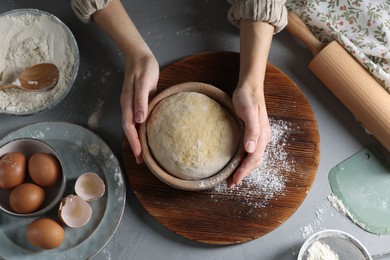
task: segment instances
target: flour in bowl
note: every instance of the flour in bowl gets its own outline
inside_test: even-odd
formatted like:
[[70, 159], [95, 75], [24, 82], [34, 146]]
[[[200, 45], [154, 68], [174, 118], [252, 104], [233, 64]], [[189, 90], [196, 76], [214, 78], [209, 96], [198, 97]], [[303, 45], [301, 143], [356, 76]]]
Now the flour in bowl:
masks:
[[322, 243], [318, 241], [315, 241], [308, 250], [308, 253], [307, 260], [339, 260], [339, 256], [334, 252], [332, 250], [327, 244]]
[[30, 14], [28, 11], [12, 12], [0, 16], [0, 34], [2, 38], [0, 44], [0, 84], [12, 83], [21, 72], [27, 67], [40, 63], [54, 63], [58, 68], [60, 72], [59, 80], [56, 86], [51, 90], [43, 92], [27, 92], [17, 89], [9, 89], [0, 91], [0, 112], [15, 114], [26, 114], [48, 108], [61, 97], [68, 89], [71, 85], [74, 71], [74, 66], [78, 66], [76, 58], [78, 54], [77, 48], [63, 26], [53, 17], [33, 9]]

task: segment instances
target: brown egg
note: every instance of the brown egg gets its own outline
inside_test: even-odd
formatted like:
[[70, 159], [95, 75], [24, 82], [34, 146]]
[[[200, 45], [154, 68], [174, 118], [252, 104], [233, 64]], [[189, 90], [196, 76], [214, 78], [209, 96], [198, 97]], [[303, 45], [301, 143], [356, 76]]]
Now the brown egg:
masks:
[[52, 249], [58, 247], [63, 242], [64, 238], [64, 229], [55, 221], [49, 218], [41, 218], [33, 221], [27, 228], [27, 237], [31, 244], [40, 249]]
[[56, 157], [50, 154], [40, 153], [34, 153], [30, 158], [28, 162], [28, 169], [30, 176], [35, 183], [43, 187], [48, 187], [53, 185], [59, 181], [61, 174], [61, 168], [59, 163]]
[[32, 183], [23, 183], [16, 187], [11, 191], [9, 199], [9, 203], [11, 207], [15, 212], [23, 214], [31, 213], [37, 211], [42, 205], [45, 199], [45, 193], [43, 189], [37, 185]]
[[22, 183], [24, 181], [26, 173], [26, 158], [23, 153], [17, 152], [12, 152], [4, 155], [0, 160], [0, 189], [11, 189]]

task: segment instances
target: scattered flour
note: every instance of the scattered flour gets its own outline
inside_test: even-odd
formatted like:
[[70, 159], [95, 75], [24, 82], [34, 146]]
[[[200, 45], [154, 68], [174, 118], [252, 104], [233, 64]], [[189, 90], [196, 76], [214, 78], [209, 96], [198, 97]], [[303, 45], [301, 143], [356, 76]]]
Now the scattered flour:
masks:
[[98, 128], [101, 116], [101, 115], [100, 111], [97, 111], [93, 113], [89, 116], [88, 120], [88, 124], [89, 128], [93, 129], [94, 130]]
[[104, 102], [103, 100], [99, 100], [96, 106], [96, 111], [89, 116], [88, 121], [88, 126], [93, 130], [97, 129], [99, 125], [101, 117], [102, 109]]
[[[353, 222], [354, 220], [353, 219], [344, 205], [334, 194], [329, 194], [328, 196], [324, 198], [323, 202], [318, 206], [314, 216], [314, 218], [310, 223], [305, 226], [301, 227], [300, 230], [302, 233], [302, 238], [306, 239], [316, 231], [320, 230], [324, 230], [325, 228], [321, 226], [321, 225], [329, 214], [327, 214], [330, 208], [332, 207], [337, 210], [337, 211], [343, 215], [349, 217]], [[331, 212], [329, 216], [333, 216]]]
[[100, 146], [98, 143], [93, 143], [95, 142], [88, 144], [87, 146], [87, 150], [91, 155], [98, 156], [100, 152], [101, 147]]
[[331, 204], [338, 212], [347, 217], [354, 223], [365, 229], [366, 227], [364, 224], [364, 223], [359, 222], [348, 210], [344, 204], [340, 199], [338, 199], [336, 195], [332, 194], [331, 193], [328, 197], [328, 199]]
[[308, 224], [306, 226], [299, 228], [302, 233], [302, 238], [306, 239], [310, 236], [316, 231], [326, 229], [322, 227], [321, 226], [322, 222], [326, 219], [326, 214], [328, 211], [330, 207], [329, 198], [325, 198], [322, 203], [318, 206], [314, 215], [314, 219]]
[[307, 260], [337, 260], [339, 259], [338, 255], [334, 252], [333, 252], [329, 246], [318, 241], [315, 241], [310, 247], [308, 250], [308, 253]]
[[307, 225], [303, 227], [300, 228], [300, 229], [302, 233], [302, 237], [305, 239], [307, 238], [314, 233], [313, 225], [312, 224], [308, 224], [310, 225]]
[[102, 253], [104, 256], [106, 260], [111, 260], [112, 258], [111, 257], [111, 253], [108, 249], [104, 248], [106, 249], [103, 249]]
[[328, 199], [333, 207], [339, 212], [345, 216], [349, 216], [348, 210], [347, 210], [342, 201], [339, 200], [334, 194], [330, 194], [328, 197]]
[[67, 33], [62, 26], [49, 16], [45, 14], [37, 15], [24, 13], [17, 15], [11, 14], [0, 17], [0, 33], [1, 37], [0, 48], [0, 84], [12, 83], [20, 73], [27, 67], [40, 63], [54, 63], [60, 69], [60, 75], [58, 83], [52, 90], [43, 92], [35, 93], [27, 92], [16, 89], [9, 89], [0, 91], [0, 109], [8, 113], [15, 113], [19, 114], [31, 112], [50, 107], [57, 99], [61, 98], [67, 89], [72, 79], [73, 67], [75, 63], [75, 50]]
[[287, 153], [284, 148], [290, 129], [288, 125], [285, 121], [273, 119], [270, 119], [270, 124], [272, 133], [270, 141], [266, 149], [261, 165], [256, 169], [238, 185], [231, 189], [227, 189], [226, 181], [212, 189], [217, 193], [223, 193], [229, 196], [235, 196], [239, 197], [241, 202], [254, 208], [265, 207], [276, 195], [283, 195], [285, 187], [286, 177], [288, 173], [294, 171], [294, 167], [293, 162], [287, 160]]

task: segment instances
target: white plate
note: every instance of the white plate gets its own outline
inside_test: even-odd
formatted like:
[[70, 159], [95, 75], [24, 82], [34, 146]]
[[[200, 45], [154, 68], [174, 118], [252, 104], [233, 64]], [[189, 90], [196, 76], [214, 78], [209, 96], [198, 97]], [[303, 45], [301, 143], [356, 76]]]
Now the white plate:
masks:
[[[65, 227], [65, 238], [60, 247], [50, 250], [38, 250], [29, 243], [25, 234], [27, 226], [34, 218], [17, 218], [4, 213], [0, 213], [0, 259], [86, 259], [97, 253], [111, 238], [115, 232], [122, 217], [125, 205], [125, 184], [119, 162], [110, 149], [99, 137], [92, 132], [80, 126], [62, 122], [43, 122], [29, 125], [9, 134], [0, 141], [0, 145], [19, 138], [28, 137], [43, 140], [55, 149], [64, 162], [67, 175], [67, 186], [64, 195], [75, 194], [74, 185], [77, 177], [86, 172], [95, 172], [102, 178], [106, 185], [106, 194], [98, 200], [90, 203], [94, 213], [88, 224], [80, 228], [73, 228]], [[57, 219], [57, 207], [45, 215]]]

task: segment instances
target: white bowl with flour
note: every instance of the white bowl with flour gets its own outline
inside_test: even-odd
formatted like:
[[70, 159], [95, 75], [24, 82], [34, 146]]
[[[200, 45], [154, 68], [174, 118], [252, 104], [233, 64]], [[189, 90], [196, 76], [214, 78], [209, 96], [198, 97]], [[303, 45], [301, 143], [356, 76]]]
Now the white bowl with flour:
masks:
[[337, 230], [327, 229], [329, 230], [323, 230], [316, 233], [309, 237], [302, 246], [298, 256], [296, 260], [343, 260], [347, 260], [351, 259], [356, 260], [372, 260], [372, 258], [368, 251], [365, 247], [361, 242], [351, 235], [343, 231]]
[[2, 38], [0, 45], [0, 84], [12, 83], [20, 73], [26, 68], [39, 63], [54, 63], [59, 69], [60, 73], [59, 80], [56, 86], [51, 90], [37, 93], [31, 92], [27, 92], [17, 89], [9, 89], [0, 91], [0, 113], [21, 116], [36, 114], [47, 110], [58, 104], [69, 92], [73, 85], [76, 78], [79, 66], [79, 50], [75, 39], [72, 33], [69, 29], [60, 19], [49, 13], [35, 9], [16, 9], [0, 15], [0, 34]]

